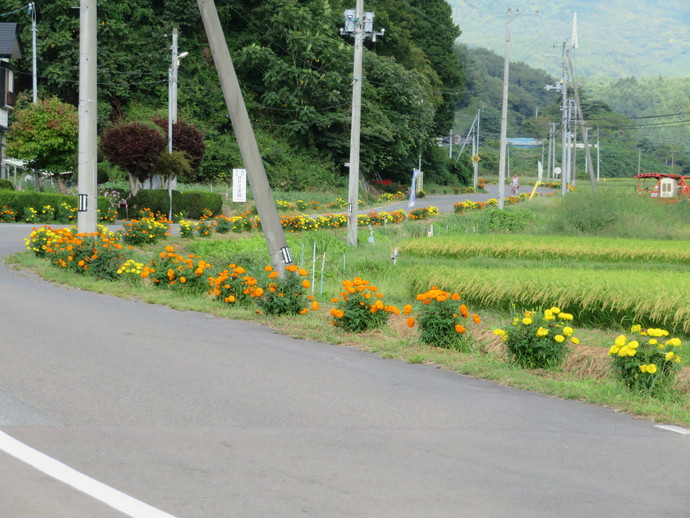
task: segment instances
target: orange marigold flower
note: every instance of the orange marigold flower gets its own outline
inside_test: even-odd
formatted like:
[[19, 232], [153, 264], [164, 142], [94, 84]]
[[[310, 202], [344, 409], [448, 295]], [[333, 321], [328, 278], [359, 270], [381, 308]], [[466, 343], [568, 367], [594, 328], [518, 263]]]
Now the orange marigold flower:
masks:
[[308, 275], [307, 274], [307, 271], [305, 269], [301, 268], [298, 271], [299, 275], [304, 276]]
[[414, 327], [415, 323], [415, 321], [414, 317], [409, 317], [407, 320], [407, 326], [411, 328]]
[[314, 312], [315, 311], [319, 309], [319, 303], [317, 301], [314, 301], [313, 303], [312, 301], [311, 308]]
[[403, 312], [405, 315], [409, 315], [410, 314], [412, 310], [412, 306], [409, 304], [408, 304], [403, 307]]
[[298, 266], [293, 264], [286, 266], [286, 270], [293, 273], [297, 271], [298, 270]]
[[267, 272], [271, 272], [273, 270], [272, 266], [268, 265], [269, 266], [265, 266], [264, 269]]
[[336, 303], [340, 300], [336, 297], [335, 297], [331, 299], [332, 304], [333, 303]]
[[472, 317], [475, 324], [479, 324], [481, 321], [480, 317], [476, 313], [472, 315], [474, 316]]
[[311, 286], [310, 282], [308, 280], [304, 279], [301, 283], [304, 288], [307, 289]]
[[457, 332], [460, 334], [462, 334], [466, 332], [466, 328], [460, 324], [457, 324], [455, 327], [456, 332]]
[[468, 318], [469, 314], [469, 312], [467, 306], [464, 304], [463, 303], [460, 307], [460, 314], [461, 314], [463, 318]]
[[460, 300], [460, 295], [456, 293], [454, 293], [451, 295], [451, 299], [454, 301], [456, 301]]

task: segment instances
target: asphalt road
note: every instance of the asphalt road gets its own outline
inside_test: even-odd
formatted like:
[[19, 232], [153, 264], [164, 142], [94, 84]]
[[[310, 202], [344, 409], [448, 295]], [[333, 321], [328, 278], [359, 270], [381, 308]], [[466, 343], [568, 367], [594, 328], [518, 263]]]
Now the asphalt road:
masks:
[[[451, 373], [429, 366], [384, 360], [352, 348], [288, 338], [256, 324], [227, 320], [58, 286], [2, 266], [0, 278], [0, 518], [118, 517], [128, 515], [39, 471], [1, 449], [6, 435], [132, 498], [177, 517], [528, 517], [690, 517], [690, 436], [656, 428], [653, 423], [587, 404], [550, 398]], [[0, 256], [21, 249], [29, 225], [0, 225]], [[156, 517], [151, 510], [129, 516]]]

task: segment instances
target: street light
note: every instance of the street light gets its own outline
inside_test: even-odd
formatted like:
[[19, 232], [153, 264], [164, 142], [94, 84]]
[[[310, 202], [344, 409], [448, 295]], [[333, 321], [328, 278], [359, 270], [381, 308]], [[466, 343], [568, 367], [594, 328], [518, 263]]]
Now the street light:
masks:
[[[169, 95], [168, 118], [168, 152], [172, 155], [173, 147], [173, 124], [177, 122], [177, 89], [178, 69], [180, 60], [187, 56], [189, 52], [183, 52], [178, 55], [178, 30], [174, 27], [172, 37], [172, 53], [171, 66], [168, 71]], [[172, 221], [172, 175], [168, 180], [169, 208], [169, 220]]]

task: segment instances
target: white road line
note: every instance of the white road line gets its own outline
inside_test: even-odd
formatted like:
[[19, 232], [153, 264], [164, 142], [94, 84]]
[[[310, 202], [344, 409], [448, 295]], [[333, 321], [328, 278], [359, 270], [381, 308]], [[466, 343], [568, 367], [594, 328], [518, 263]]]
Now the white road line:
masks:
[[655, 427], [661, 429], [665, 430], [670, 431], [684, 435], [690, 435], [690, 430], [678, 426], [672, 425], [655, 425]]
[[174, 516], [142, 502], [81, 473], [58, 461], [28, 446], [0, 431], [0, 450], [1, 450], [52, 477], [76, 489], [133, 518], [175, 518]]

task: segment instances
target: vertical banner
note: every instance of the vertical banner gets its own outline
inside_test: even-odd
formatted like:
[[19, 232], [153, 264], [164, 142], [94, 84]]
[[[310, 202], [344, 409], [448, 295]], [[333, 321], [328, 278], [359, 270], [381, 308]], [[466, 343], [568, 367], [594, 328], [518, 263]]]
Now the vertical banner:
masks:
[[412, 208], [415, 204], [416, 194], [416, 186], [417, 178], [420, 172], [418, 169], [414, 169], [413, 172], [412, 181], [410, 191], [409, 199], [408, 208]]
[[233, 202], [246, 202], [246, 188], [247, 180], [246, 169], [233, 169]]

